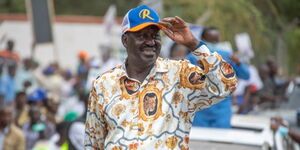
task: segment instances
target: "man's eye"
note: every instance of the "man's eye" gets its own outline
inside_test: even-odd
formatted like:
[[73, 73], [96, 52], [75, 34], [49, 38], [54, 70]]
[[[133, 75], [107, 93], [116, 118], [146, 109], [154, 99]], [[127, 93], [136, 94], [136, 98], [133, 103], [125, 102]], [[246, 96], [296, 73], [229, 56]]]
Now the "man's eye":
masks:
[[161, 35], [158, 34], [154, 35], [155, 40], [156, 39], [159, 39], [161, 37], [159, 36]]
[[137, 37], [139, 38], [143, 38], [143, 35], [142, 34], [138, 34]]

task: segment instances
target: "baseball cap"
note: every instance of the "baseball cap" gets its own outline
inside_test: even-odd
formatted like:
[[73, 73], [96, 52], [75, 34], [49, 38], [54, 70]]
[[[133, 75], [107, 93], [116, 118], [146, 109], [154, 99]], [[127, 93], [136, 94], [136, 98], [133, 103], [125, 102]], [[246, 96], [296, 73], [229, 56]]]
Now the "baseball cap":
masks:
[[122, 34], [128, 31], [135, 32], [141, 30], [146, 27], [151, 26], [149, 25], [154, 25], [160, 28], [162, 28], [162, 26], [158, 24], [158, 23], [160, 19], [157, 13], [152, 9], [145, 5], [141, 5], [128, 11], [124, 18], [123, 17], [122, 28]]
[[33, 91], [33, 92], [28, 95], [28, 101], [35, 102], [45, 100], [43, 99], [47, 98], [47, 94], [45, 89], [39, 88]]
[[77, 55], [79, 56], [77, 57], [80, 57], [82, 59], [88, 59], [89, 57], [88, 53], [84, 50], [80, 50]]

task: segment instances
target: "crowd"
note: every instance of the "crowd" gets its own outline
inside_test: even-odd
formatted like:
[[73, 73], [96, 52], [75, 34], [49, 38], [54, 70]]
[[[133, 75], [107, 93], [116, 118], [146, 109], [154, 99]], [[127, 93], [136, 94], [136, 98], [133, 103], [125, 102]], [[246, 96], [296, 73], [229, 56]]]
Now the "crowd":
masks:
[[8, 40], [6, 49], [0, 51], [0, 130], [0, 150], [22, 150], [26, 149], [43, 150], [47, 149], [51, 150], [60, 149], [83, 149], [84, 130], [87, 104], [89, 94], [92, 82], [100, 74], [109, 69], [121, 63], [112, 58], [109, 47], [101, 47], [101, 58], [90, 57], [86, 51], [82, 50], [78, 52], [78, 66], [75, 71], [63, 68], [57, 63], [52, 63], [46, 66], [40, 66], [33, 58], [21, 58], [14, 50], [14, 40]]
[[[75, 72], [61, 67], [58, 63], [52, 63], [46, 66], [40, 66], [33, 58], [21, 58], [14, 50], [14, 40], [8, 40], [6, 49], [0, 51], [0, 150], [32, 150], [52, 150], [83, 149], [84, 133], [87, 103], [89, 94], [93, 80], [102, 73], [122, 63], [118, 60], [114, 59], [111, 55], [109, 46], [101, 46], [101, 58], [90, 57], [87, 52], [83, 50], [78, 53], [78, 66]], [[236, 53], [229, 53], [217, 45], [220, 41], [220, 34], [217, 28], [213, 27], [205, 28], [200, 37], [212, 51], [217, 51], [228, 62], [232, 65], [239, 80], [238, 87], [235, 93], [218, 104], [214, 106], [196, 113], [193, 126], [197, 126], [230, 128], [230, 119], [233, 112], [232, 105], [239, 107], [236, 113], [245, 114], [257, 109], [274, 108], [278, 107], [278, 103], [287, 101], [286, 89], [292, 80], [283, 80], [280, 75], [277, 62], [271, 57], [257, 69], [254, 65], [241, 61]], [[170, 59], [188, 59], [191, 63], [202, 66], [196, 60], [193, 55], [188, 53], [188, 48], [183, 45], [175, 44], [170, 48]], [[295, 85], [299, 86], [299, 82]]]

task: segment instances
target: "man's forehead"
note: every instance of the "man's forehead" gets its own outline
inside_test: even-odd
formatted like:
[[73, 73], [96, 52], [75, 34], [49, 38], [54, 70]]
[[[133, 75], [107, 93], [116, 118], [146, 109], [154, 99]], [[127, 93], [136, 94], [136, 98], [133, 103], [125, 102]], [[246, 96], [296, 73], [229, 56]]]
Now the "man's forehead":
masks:
[[152, 32], [156, 33], [160, 31], [160, 30], [157, 26], [153, 25], [151, 25], [149, 26], [144, 28], [138, 31], [134, 32], [131, 33], [145, 33]]

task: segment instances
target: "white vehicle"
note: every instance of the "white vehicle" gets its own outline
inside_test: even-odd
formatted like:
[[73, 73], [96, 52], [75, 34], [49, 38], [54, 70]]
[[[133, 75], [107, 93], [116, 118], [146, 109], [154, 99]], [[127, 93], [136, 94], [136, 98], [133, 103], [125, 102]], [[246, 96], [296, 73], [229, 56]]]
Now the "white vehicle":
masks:
[[299, 150], [299, 147], [287, 137], [283, 137], [278, 133], [274, 133], [270, 128], [270, 119], [268, 118], [244, 115], [234, 115], [231, 122], [233, 128], [229, 129], [211, 128], [196, 127], [192, 127], [190, 135], [190, 150]]

